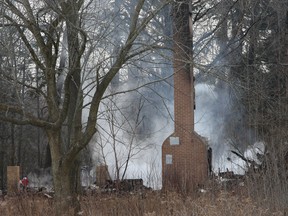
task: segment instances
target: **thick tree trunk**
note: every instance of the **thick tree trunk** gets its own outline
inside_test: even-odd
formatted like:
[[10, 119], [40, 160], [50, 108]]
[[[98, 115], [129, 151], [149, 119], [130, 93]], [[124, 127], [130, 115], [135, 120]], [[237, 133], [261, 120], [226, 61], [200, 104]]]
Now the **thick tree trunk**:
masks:
[[75, 174], [78, 169], [75, 170], [75, 163], [68, 164], [65, 160], [65, 155], [61, 148], [61, 130], [47, 131], [49, 142], [51, 154], [52, 162], [52, 168], [53, 182], [55, 194], [55, 203], [56, 211], [57, 215], [70, 215], [74, 212], [75, 216], [80, 210], [80, 204], [77, 198], [77, 193], [75, 185], [77, 184], [76, 178], [74, 178]]
[[77, 198], [77, 194], [75, 190], [74, 192], [74, 178], [71, 178], [71, 171], [74, 171], [68, 166], [64, 166], [58, 163], [52, 163], [52, 169], [55, 194], [55, 203], [57, 215], [70, 215], [73, 213], [76, 215], [81, 210], [79, 201]]

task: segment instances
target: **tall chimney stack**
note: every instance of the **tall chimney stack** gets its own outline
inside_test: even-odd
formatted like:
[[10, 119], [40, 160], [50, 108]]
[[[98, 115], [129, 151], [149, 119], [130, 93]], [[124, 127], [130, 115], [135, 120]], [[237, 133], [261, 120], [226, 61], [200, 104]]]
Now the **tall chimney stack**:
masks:
[[194, 102], [194, 80], [192, 62], [192, 44], [192, 24], [191, 13], [189, 9], [189, 4], [182, 1], [175, 1], [173, 7], [173, 35], [174, 43], [173, 47], [174, 53], [173, 59], [174, 77], [174, 116], [175, 120], [174, 125], [174, 133], [163, 142], [162, 149], [162, 177], [163, 189], [175, 190], [187, 193], [194, 191], [196, 187], [203, 184], [208, 177], [207, 146], [203, 140], [194, 130], [194, 110], [195, 106]]

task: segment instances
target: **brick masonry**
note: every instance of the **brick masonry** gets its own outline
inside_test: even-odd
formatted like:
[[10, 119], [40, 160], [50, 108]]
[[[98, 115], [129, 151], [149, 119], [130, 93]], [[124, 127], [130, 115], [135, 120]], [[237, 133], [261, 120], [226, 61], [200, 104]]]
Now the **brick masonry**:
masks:
[[202, 137], [199, 136], [194, 130], [194, 90], [193, 69], [190, 64], [192, 56], [191, 52], [192, 42], [192, 37], [190, 34], [188, 21], [189, 19], [189, 14], [188, 5], [182, 4], [182, 6], [177, 7], [177, 11], [173, 13], [174, 17], [174, 55], [174, 60], [173, 64], [174, 70], [174, 115], [175, 119], [174, 126], [174, 133], [163, 142], [162, 149], [162, 177], [163, 189], [173, 189], [187, 193], [195, 190], [199, 185], [203, 185], [208, 176], [207, 146]]
[[19, 188], [20, 174], [20, 167], [18, 166], [8, 166], [7, 169], [7, 193], [8, 195], [12, 195], [19, 192]]
[[102, 187], [106, 185], [106, 181], [110, 179], [108, 168], [108, 166], [106, 165], [98, 165], [96, 168], [96, 184], [97, 186]]

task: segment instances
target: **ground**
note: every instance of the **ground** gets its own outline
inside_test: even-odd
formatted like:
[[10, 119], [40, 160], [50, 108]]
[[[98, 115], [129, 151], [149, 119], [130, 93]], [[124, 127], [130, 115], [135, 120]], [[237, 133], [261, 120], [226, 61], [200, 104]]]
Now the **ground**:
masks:
[[[146, 191], [115, 193], [102, 192], [92, 193], [80, 196], [82, 211], [80, 215], [95, 216], [142, 216], [189, 216], [217, 216], [221, 215], [234, 216], [255, 216], [259, 215], [264, 216], [269, 216], [274, 215], [281, 216], [286, 214], [282, 210], [270, 208], [266, 205], [261, 205], [252, 199], [245, 193], [243, 193], [243, 189], [239, 190], [222, 190], [213, 191], [208, 189], [197, 192], [193, 197], [173, 192], [150, 191]], [[44, 192], [29, 192], [11, 196], [2, 196], [0, 200], [0, 215], [7, 216], [16, 216], [21, 215], [34, 216], [47, 215], [51, 216], [55, 215], [53, 194], [49, 194]], [[72, 215], [70, 214], [67, 209], [67, 215]]]

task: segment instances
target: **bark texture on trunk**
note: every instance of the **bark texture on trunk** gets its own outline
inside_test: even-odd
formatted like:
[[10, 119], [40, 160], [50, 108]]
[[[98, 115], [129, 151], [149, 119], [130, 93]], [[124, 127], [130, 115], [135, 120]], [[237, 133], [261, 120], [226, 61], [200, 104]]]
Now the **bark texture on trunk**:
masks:
[[[61, 129], [57, 130], [47, 131], [51, 151], [52, 165], [53, 184], [55, 193], [55, 203], [57, 215], [64, 215], [69, 213], [71, 215], [72, 211], [75, 215], [81, 210], [79, 201], [77, 197], [77, 188], [77, 184], [79, 183], [75, 177], [75, 173], [79, 170], [77, 167], [77, 163], [70, 163], [65, 157], [65, 155], [61, 146], [63, 146], [61, 140]], [[75, 159], [76, 161], [76, 154]]]

